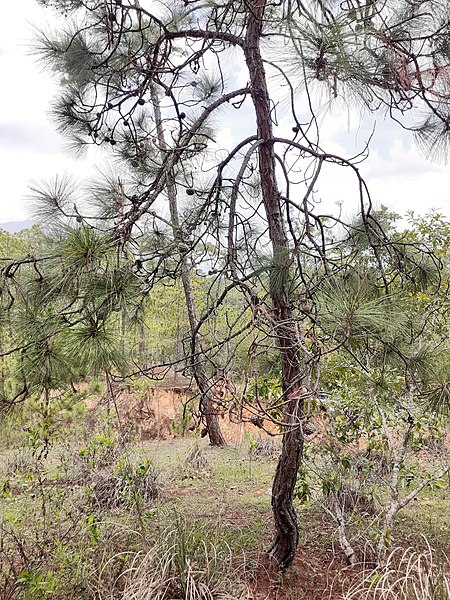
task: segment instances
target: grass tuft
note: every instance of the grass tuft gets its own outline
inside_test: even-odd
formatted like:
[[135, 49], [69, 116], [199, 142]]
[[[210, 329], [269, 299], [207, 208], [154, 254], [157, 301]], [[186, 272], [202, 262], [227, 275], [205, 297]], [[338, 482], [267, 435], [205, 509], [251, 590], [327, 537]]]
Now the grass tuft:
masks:
[[230, 594], [229, 589], [233, 584], [232, 552], [225, 544], [212, 541], [208, 538], [211, 532], [187, 526], [183, 521], [177, 521], [176, 525], [162, 532], [157, 541], [146, 553], [140, 552], [136, 554], [130, 568], [122, 576], [125, 580], [122, 600], [239, 600], [243, 595]]
[[419, 552], [411, 548], [394, 548], [390, 553], [384, 565], [365, 573], [362, 581], [354, 585], [344, 594], [344, 600], [448, 600], [450, 596], [450, 577], [448, 573], [448, 560], [443, 561], [435, 559], [435, 553], [427, 543], [426, 551]]

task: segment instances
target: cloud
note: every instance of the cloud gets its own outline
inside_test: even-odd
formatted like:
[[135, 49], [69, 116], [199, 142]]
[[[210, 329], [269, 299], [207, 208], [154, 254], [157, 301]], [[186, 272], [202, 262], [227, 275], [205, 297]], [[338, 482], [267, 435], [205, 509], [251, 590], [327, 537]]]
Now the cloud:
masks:
[[60, 154], [62, 145], [60, 136], [55, 133], [48, 124], [44, 124], [32, 122], [22, 122], [18, 121], [12, 122], [0, 122], [0, 146], [8, 149], [12, 151], [30, 151], [49, 154]]

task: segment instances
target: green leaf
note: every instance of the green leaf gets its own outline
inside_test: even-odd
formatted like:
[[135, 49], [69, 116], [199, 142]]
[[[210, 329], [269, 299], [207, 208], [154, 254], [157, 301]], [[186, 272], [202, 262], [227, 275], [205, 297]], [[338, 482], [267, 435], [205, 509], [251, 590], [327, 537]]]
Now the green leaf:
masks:
[[341, 463], [342, 465], [345, 469], [349, 469], [351, 468], [351, 464], [350, 460], [346, 457], [345, 457], [341, 459]]

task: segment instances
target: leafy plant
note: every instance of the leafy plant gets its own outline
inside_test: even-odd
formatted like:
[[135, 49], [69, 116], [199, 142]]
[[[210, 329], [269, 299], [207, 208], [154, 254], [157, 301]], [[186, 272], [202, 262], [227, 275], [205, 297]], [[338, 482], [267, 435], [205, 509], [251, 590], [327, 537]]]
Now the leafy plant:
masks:
[[79, 456], [89, 469], [101, 468], [115, 463], [120, 453], [120, 449], [116, 438], [112, 433], [111, 435], [99, 433], [89, 439], [87, 445], [82, 448], [78, 451]]
[[92, 482], [86, 489], [94, 507], [102, 509], [114, 509], [122, 506], [133, 507], [138, 509], [156, 500], [160, 492], [159, 475], [151, 460], [147, 459], [137, 465], [133, 465], [127, 455], [122, 455], [116, 463], [114, 471], [108, 470], [102, 470], [91, 473], [90, 478]]
[[56, 585], [54, 574], [50, 571], [45, 572], [37, 571], [22, 571], [16, 581], [17, 585], [25, 590], [30, 599], [42, 599], [47, 598], [55, 593]]

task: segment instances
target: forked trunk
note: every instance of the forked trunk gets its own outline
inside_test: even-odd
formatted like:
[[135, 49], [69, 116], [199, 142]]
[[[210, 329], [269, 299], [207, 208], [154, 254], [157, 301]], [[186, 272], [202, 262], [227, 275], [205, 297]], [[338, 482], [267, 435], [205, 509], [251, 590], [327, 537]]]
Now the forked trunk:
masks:
[[274, 265], [284, 270], [285, 276], [271, 287], [271, 297], [273, 308], [273, 319], [281, 353], [283, 395], [286, 402], [284, 413], [285, 428], [282, 450], [274, 480], [272, 494], [272, 507], [275, 521], [276, 535], [269, 554], [277, 561], [280, 569], [286, 569], [292, 563], [298, 543], [298, 526], [296, 514], [293, 505], [293, 495], [303, 451], [303, 432], [301, 426], [301, 421], [303, 410], [303, 395], [297, 392], [304, 377], [296, 332], [292, 320], [292, 312], [288, 295], [289, 246], [285, 230], [279, 191], [276, 178], [275, 158], [270, 103], [263, 60], [260, 51], [260, 38], [266, 1], [250, 0], [244, 50], [245, 57], [251, 79], [251, 93], [257, 121], [258, 139], [263, 142], [258, 146], [260, 182], [273, 254]]
[[[205, 422], [210, 444], [214, 446], [222, 447], [227, 444], [222, 434], [214, 406], [210, 382], [208, 380], [206, 369], [206, 361], [202, 349], [201, 338], [197, 330], [198, 322], [194, 295], [191, 281], [189, 261], [185, 250], [190, 248], [187, 242], [183, 237], [183, 232], [180, 226], [179, 221], [176, 186], [173, 172], [169, 171], [166, 175], [167, 190], [171, 222], [174, 238], [177, 242], [181, 265], [181, 276], [192, 338], [191, 360], [193, 373], [200, 392], [200, 411]], [[159, 144], [161, 150], [162, 158], [167, 147], [162, 122], [159, 99], [155, 87], [151, 85], [150, 89], [155, 118]]]

